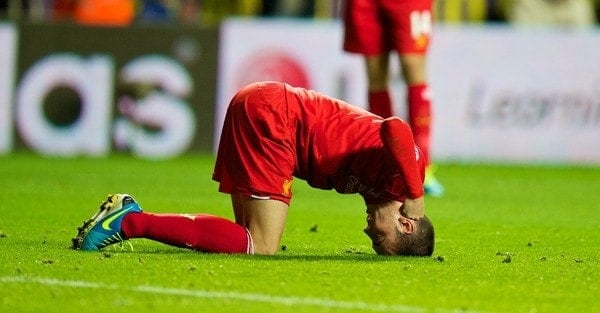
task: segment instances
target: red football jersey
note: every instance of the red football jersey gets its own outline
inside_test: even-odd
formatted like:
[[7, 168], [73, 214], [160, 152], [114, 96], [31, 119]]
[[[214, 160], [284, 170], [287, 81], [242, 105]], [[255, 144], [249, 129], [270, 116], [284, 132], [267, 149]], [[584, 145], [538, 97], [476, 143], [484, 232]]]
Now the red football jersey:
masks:
[[[313, 187], [321, 189], [334, 189], [340, 193], [360, 193], [368, 204], [393, 200], [403, 201], [407, 195], [405, 180], [399, 168], [384, 148], [380, 133], [383, 118], [344, 102], [313, 91], [276, 82], [260, 82], [245, 87], [233, 97], [227, 112], [220, 141], [213, 179], [220, 182], [219, 191], [227, 193], [240, 194], [254, 197], [276, 199], [289, 203], [292, 196], [291, 187], [293, 177], [305, 180]], [[421, 182], [424, 164], [419, 160], [419, 178]], [[410, 133], [404, 140], [409, 140], [409, 147], [415, 147]]]

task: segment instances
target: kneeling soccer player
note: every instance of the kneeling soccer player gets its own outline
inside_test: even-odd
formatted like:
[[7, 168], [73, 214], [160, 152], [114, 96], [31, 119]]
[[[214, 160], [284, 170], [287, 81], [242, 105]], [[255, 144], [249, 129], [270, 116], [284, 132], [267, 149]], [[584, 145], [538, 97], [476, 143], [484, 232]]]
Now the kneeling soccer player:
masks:
[[284, 229], [292, 193], [292, 182], [294, 178], [306, 180], [311, 187], [328, 190], [332, 189], [342, 194], [359, 193], [366, 204], [367, 224], [363, 231], [371, 238], [373, 248], [377, 254], [430, 256], [434, 251], [434, 231], [431, 222], [424, 214], [424, 200], [423, 179], [425, 165], [407, 123], [395, 117], [385, 119], [344, 102], [313, 91], [277, 82], [257, 82], [242, 88], [231, 100], [224, 123], [212, 178], [219, 183], [219, 191], [231, 195], [235, 222], [217, 216], [205, 214], [155, 214], [144, 212], [132, 196], [125, 194], [110, 195], [101, 205], [99, 211], [81, 226], [73, 242], [73, 249], [98, 250], [115, 243], [134, 238], [147, 238], [171, 245], [206, 252], [272, 255], [277, 252]]

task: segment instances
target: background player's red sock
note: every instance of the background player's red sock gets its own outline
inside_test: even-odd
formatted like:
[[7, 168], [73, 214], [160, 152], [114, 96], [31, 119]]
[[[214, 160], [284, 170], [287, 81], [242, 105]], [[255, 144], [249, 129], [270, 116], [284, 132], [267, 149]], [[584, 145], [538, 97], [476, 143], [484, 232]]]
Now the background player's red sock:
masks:
[[408, 106], [409, 123], [411, 127], [416, 145], [422, 150], [425, 163], [425, 165], [429, 165], [430, 157], [430, 134], [432, 117], [431, 102], [427, 84], [419, 84], [417, 85], [408, 86], [408, 92], [407, 96]]
[[368, 94], [369, 111], [385, 118], [392, 116], [393, 114], [391, 98], [388, 89], [377, 91], [369, 91]]
[[129, 213], [122, 220], [122, 231], [126, 238], [146, 238], [174, 246], [207, 252], [222, 253], [238, 253], [243, 254], [252, 253], [252, 240], [246, 228], [227, 219], [216, 216], [204, 214], [193, 215], [173, 214]]

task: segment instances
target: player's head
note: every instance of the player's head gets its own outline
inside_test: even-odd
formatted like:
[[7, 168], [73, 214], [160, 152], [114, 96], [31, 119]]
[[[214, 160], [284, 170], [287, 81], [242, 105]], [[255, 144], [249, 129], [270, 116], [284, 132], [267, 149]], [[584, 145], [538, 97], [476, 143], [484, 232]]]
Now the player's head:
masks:
[[424, 256], [432, 255], [434, 247], [434, 228], [429, 218], [426, 216], [417, 220], [411, 219], [401, 216], [396, 215], [392, 218], [380, 217], [368, 215], [367, 220], [367, 226], [363, 231], [372, 239], [372, 247], [377, 254], [384, 255]]
[[434, 249], [434, 229], [433, 225], [428, 217], [426, 216], [416, 221], [415, 222], [416, 226], [413, 232], [409, 234], [396, 229], [396, 243], [394, 249], [394, 255], [431, 256]]

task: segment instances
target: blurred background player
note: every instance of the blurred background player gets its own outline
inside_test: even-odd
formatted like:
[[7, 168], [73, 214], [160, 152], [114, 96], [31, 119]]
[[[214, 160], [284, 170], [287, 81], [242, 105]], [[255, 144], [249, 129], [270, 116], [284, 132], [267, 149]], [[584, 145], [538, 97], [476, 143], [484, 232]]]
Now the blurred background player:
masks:
[[432, 108], [426, 70], [426, 57], [432, 30], [432, 0], [347, 0], [344, 15], [345, 34], [343, 49], [348, 52], [362, 54], [365, 60], [368, 83], [368, 103], [370, 111], [385, 118], [395, 115], [389, 89], [389, 69], [390, 53], [395, 50], [399, 56], [402, 76], [407, 87], [408, 120], [413, 132], [416, 144], [421, 148], [427, 167], [425, 176], [425, 190], [428, 195], [439, 197], [444, 194], [444, 188], [434, 176], [434, 167], [430, 163], [431, 154], [430, 150], [431, 142]]
[[235, 222], [220, 217], [204, 214], [183, 215], [177, 214], [154, 214], [143, 212], [130, 195], [111, 195], [101, 206], [99, 212], [83, 224], [73, 242], [73, 249], [98, 250], [108, 245], [132, 238], [147, 238], [175, 246], [208, 252], [225, 253], [252, 253], [270, 255], [278, 251], [292, 197], [292, 183], [294, 178], [303, 179], [314, 188], [337, 191], [342, 194], [361, 194], [366, 207], [367, 225], [364, 230], [371, 240], [373, 249], [380, 255], [431, 255], [434, 247], [433, 225], [424, 214], [424, 194], [422, 177], [425, 166], [407, 123], [396, 117], [386, 119], [317, 92], [276, 82], [263, 82], [249, 85], [241, 89], [231, 101], [224, 122], [213, 177], [219, 184], [219, 191], [231, 195]]

